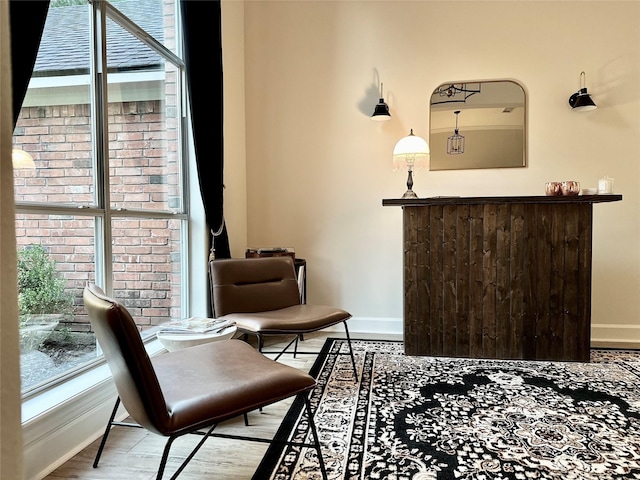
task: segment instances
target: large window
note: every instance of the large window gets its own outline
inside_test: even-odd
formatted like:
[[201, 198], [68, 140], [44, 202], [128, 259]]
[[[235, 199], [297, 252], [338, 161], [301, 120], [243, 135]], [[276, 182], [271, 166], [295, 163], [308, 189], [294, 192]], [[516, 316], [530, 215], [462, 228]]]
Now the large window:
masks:
[[143, 336], [150, 335], [159, 324], [185, 315], [187, 208], [185, 197], [183, 79], [183, 63], [176, 54], [176, 0], [124, 0], [84, 2], [52, 1], [34, 71], [14, 133], [14, 176], [18, 254], [22, 389], [24, 396], [47, 387], [101, 359], [82, 302], [82, 289], [87, 282], [95, 282], [121, 301], [136, 318]]

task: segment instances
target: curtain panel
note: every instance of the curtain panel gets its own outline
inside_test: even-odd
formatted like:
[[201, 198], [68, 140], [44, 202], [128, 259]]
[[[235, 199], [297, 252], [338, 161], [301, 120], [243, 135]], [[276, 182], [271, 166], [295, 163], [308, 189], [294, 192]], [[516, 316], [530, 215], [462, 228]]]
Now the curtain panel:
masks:
[[221, 0], [181, 0], [181, 4], [187, 84], [195, 153], [199, 182], [207, 223], [211, 231], [210, 243], [216, 258], [230, 258], [230, 247], [223, 214], [223, 87], [221, 12]]
[[32, 1], [10, 0], [10, 25], [12, 74], [13, 108], [13, 127], [15, 127], [27, 90], [33, 71], [49, 7], [49, 0], [38, 0]]

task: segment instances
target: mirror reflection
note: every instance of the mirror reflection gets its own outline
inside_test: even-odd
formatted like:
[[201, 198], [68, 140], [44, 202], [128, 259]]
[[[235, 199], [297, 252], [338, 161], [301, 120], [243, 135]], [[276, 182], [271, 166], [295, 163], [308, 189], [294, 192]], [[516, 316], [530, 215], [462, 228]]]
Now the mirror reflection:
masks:
[[489, 168], [522, 167], [526, 166], [526, 98], [524, 89], [519, 83], [509, 80], [489, 80], [491, 81], [445, 83], [437, 87], [432, 93], [430, 99], [430, 132], [429, 136], [430, 156], [430, 170], [468, 169]]

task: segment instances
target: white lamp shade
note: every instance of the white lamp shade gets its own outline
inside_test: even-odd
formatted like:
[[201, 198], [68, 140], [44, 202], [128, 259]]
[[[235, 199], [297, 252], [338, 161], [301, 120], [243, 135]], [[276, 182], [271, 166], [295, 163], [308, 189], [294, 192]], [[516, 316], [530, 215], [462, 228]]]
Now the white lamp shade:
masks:
[[428, 155], [430, 152], [429, 147], [426, 141], [422, 138], [412, 134], [401, 139], [395, 146], [393, 153], [395, 155], [419, 154]]
[[408, 165], [410, 165], [416, 168], [426, 167], [430, 152], [427, 142], [422, 138], [413, 134], [413, 129], [411, 133], [397, 142], [393, 151], [394, 169], [402, 168]]

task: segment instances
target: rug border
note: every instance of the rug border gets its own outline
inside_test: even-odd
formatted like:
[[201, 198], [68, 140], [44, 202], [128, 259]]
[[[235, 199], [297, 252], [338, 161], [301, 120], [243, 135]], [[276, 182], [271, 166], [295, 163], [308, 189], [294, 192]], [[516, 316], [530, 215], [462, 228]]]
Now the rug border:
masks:
[[[304, 402], [298, 397], [294, 401], [285, 415], [276, 433], [273, 438], [274, 443], [270, 443], [252, 477], [252, 480], [263, 480], [270, 477], [273, 473], [279, 461], [282, 452], [286, 446], [286, 442], [294, 427], [301, 412], [304, 407]], [[343, 337], [327, 337], [314, 363], [309, 371], [310, 375], [317, 379], [318, 375], [324, 366], [328, 355], [333, 345], [336, 341], [348, 341]], [[368, 339], [352, 338], [351, 342], [364, 341], [369, 341], [395, 343], [402, 343], [402, 341], [396, 340], [378, 339], [374, 340]]]

